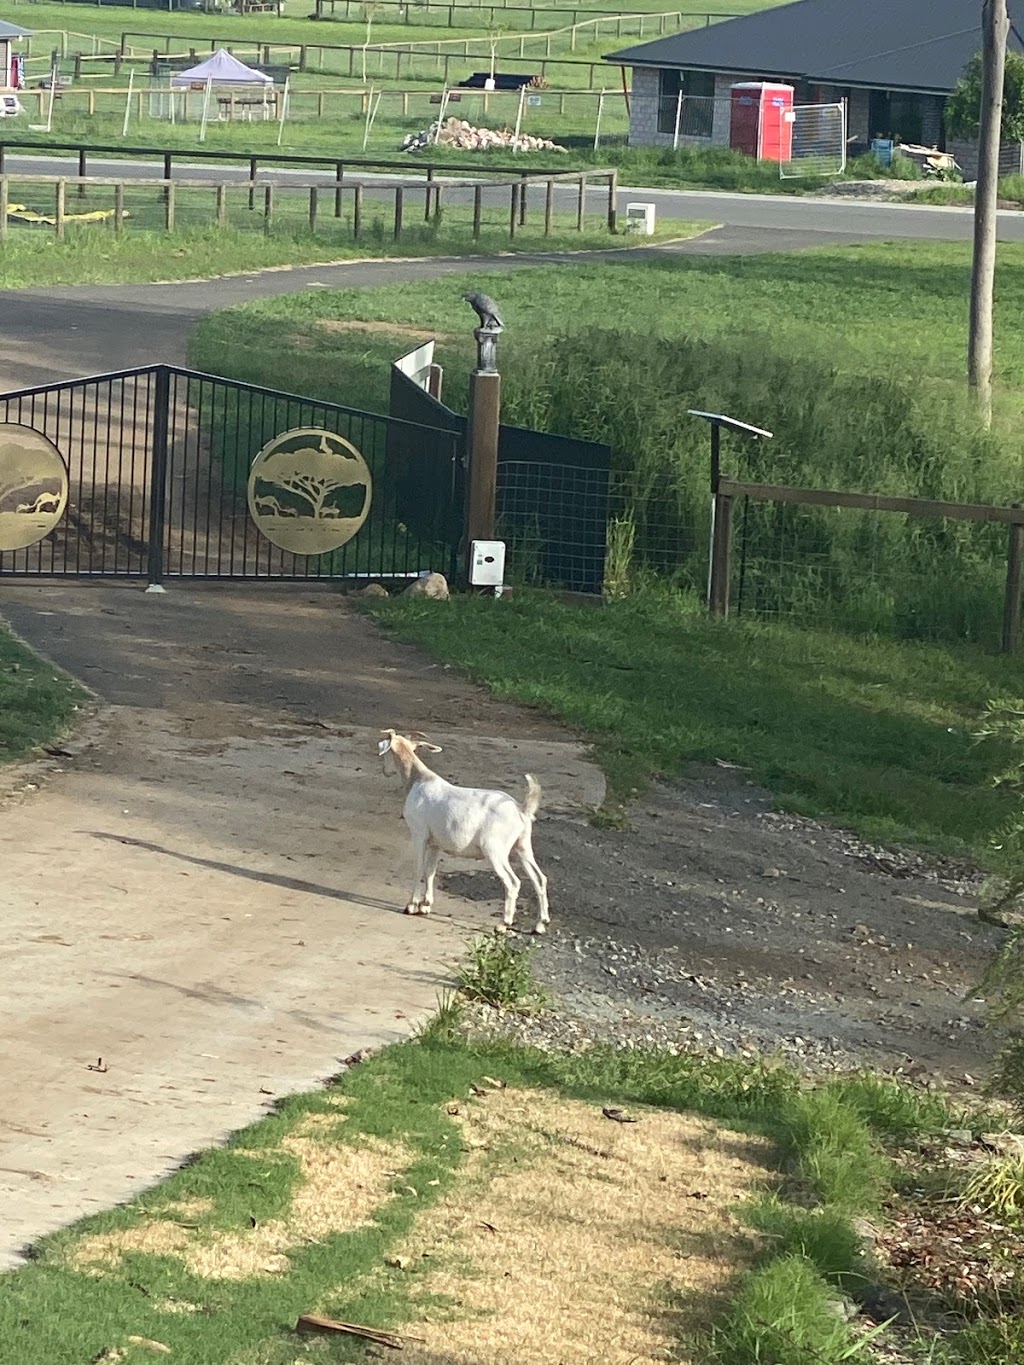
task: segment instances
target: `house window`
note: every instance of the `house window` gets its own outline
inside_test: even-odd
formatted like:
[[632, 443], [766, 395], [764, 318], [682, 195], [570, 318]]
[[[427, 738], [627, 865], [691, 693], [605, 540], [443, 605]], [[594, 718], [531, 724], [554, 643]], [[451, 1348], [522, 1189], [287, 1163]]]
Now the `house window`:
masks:
[[681, 136], [711, 138], [714, 112], [715, 77], [713, 72], [665, 70], [660, 72], [658, 129], [660, 133], [675, 134], [677, 113], [679, 118], [679, 132]]

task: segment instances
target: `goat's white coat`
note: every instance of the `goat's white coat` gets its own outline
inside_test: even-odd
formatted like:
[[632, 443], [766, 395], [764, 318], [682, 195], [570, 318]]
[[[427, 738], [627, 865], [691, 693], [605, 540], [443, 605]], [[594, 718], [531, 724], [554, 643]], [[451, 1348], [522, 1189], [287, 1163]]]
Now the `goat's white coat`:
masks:
[[541, 801], [541, 788], [531, 775], [527, 775], [527, 797], [521, 806], [509, 793], [457, 786], [440, 777], [417, 756], [417, 748], [439, 753], [441, 749], [419, 737], [407, 737], [388, 729], [378, 747], [381, 757], [390, 752], [408, 787], [403, 815], [409, 828], [417, 859], [417, 880], [405, 913], [428, 914], [433, 903], [436, 870], [442, 853], [488, 861], [505, 887], [504, 925], [513, 925], [521, 882], [511, 866], [510, 855], [516, 853], [537, 894], [539, 915], [534, 932], [544, 934], [549, 918], [546, 877], [538, 865], [532, 849], [532, 826]]

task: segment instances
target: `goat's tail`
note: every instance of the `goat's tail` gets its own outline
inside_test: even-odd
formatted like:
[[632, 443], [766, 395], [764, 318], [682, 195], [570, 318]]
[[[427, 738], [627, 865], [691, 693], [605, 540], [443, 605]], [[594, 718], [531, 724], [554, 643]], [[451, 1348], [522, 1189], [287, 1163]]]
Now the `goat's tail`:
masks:
[[526, 774], [527, 795], [522, 807], [523, 814], [528, 821], [533, 821], [540, 807], [542, 794], [542, 789], [538, 781], [531, 774]]

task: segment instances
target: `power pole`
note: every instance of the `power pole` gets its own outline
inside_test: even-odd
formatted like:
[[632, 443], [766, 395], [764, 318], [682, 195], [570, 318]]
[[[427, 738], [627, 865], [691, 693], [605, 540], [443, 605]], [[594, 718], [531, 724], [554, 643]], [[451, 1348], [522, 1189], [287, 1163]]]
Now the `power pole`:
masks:
[[1006, 46], [1010, 27], [1006, 0], [982, 0], [983, 67], [979, 138], [979, 160], [975, 202], [968, 369], [969, 384], [985, 424], [990, 425], [992, 412], [993, 301], [996, 258], [998, 179]]

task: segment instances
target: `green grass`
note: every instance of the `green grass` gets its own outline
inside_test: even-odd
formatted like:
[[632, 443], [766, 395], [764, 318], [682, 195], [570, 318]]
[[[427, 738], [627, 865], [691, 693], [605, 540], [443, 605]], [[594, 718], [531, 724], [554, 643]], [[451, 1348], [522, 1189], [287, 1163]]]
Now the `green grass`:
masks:
[[479, 938], [470, 945], [467, 959], [456, 973], [456, 982], [461, 993], [468, 1000], [479, 1001], [494, 1008], [526, 1013], [544, 1003], [545, 997], [533, 974], [532, 963], [535, 948], [517, 946], [509, 935], [496, 931], [491, 935]]
[[71, 725], [76, 712], [86, 699], [85, 691], [52, 665], [42, 660], [14, 638], [0, 623], [0, 763], [9, 762], [23, 757], [39, 746], [54, 740]]
[[744, 766], [753, 781], [770, 789], [785, 809], [838, 822], [870, 838], [991, 860], [988, 838], [1013, 809], [1013, 798], [985, 784], [1000, 757], [973, 743], [972, 731], [988, 697], [1020, 694], [1018, 661], [933, 645], [857, 640], [829, 633], [744, 622], [716, 623], [677, 595], [665, 594], [613, 603], [601, 611], [581, 611], [526, 593], [506, 602], [464, 598], [442, 606], [401, 599], [372, 609], [382, 625], [483, 682], [498, 696], [541, 707], [589, 738], [615, 798], [622, 799], [654, 773], [677, 779], [689, 763], [733, 762]]
[[712, 1338], [709, 1359], [716, 1365], [820, 1365], [837, 1365], [841, 1362], [868, 1358], [849, 1325], [834, 1314], [828, 1285], [807, 1257], [796, 1254], [780, 1257], [748, 1277], [724, 1323]]
[[[728, 412], [774, 431], [774, 440], [752, 449], [727, 440], [724, 457], [728, 472], [767, 481], [963, 502], [1004, 503], [1017, 499], [1024, 471], [1016, 433], [1022, 413], [1024, 346], [1012, 321], [1024, 302], [1024, 250], [1003, 246], [997, 280], [997, 422], [992, 434], [981, 431], [965, 396], [964, 357], [969, 289], [969, 247], [915, 242], [736, 258], [699, 255], [465, 277], [432, 283], [263, 301], [208, 320], [193, 339], [193, 361], [256, 383], [277, 383], [376, 411], [385, 407], [388, 366], [405, 342], [397, 335], [359, 336], [321, 324], [357, 320], [388, 322], [437, 332], [449, 406], [465, 411], [471, 340], [459, 294], [482, 286], [501, 300], [508, 327], [501, 346], [504, 415], [512, 424], [606, 442], [625, 489], [633, 554], [614, 566], [616, 589], [628, 590], [652, 574], [695, 591], [706, 574], [708, 433], [686, 413], [690, 407]], [[773, 508], [755, 504], [737, 509], [737, 566], [745, 542], [742, 608], [757, 615], [911, 638], [998, 643], [1006, 533], [984, 523], [916, 521], [880, 514]], [[522, 579], [530, 563], [518, 547], [511, 567]]]
[[[434, 329], [445, 335], [443, 356], [450, 371], [454, 406], [466, 390], [459, 373], [468, 350], [466, 325], [460, 293], [471, 285], [487, 289], [501, 300], [508, 327], [502, 343], [506, 403], [512, 402], [516, 421], [534, 404], [546, 402], [545, 394], [520, 391], [517, 379], [522, 359], [537, 351], [537, 339], [564, 331], [583, 334], [617, 325], [666, 337], [722, 338], [736, 335], [738, 318], [744, 335], [772, 335], [776, 352], [830, 358], [845, 374], [870, 376], [909, 372], [917, 385], [935, 385], [934, 393], [963, 383], [971, 249], [966, 244], [905, 242], [746, 257], [678, 257], [655, 262], [582, 265], [569, 272], [560, 267], [450, 278], [442, 288], [435, 281], [262, 300], [218, 315], [201, 325], [191, 346], [195, 357], [215, 351], [232, 374], [263, 379], [289, 361], [279, 342], [296, 335], [317, 336], [319, 355], [296, 358], [308, 392], [333, 399], [355, 383], [376, 408], [384, 400], [393, 343], [386, 336], [365, 366], [342, 332], [330, 338], [316, 325], [323, 320], [377, 320]], [[1024, 387], [1024, 333], [1013, 323], [1024, 307], [1024, 245], [1001, 244], [997, 276], [996, 357], [999, 384], [1005, 393]], [[739, 415], [771, 421], [770, 393], [766, 386], [763, 411]], [[254, 326], [267, 343], [254, 343]]]
[[[0, 1358], [16, 1363], [45, 1359], [47, 1365], [81, 1365], [134, 1334], [164, 1343], [181, 1365], [292, 1365], [298, 1348], [291, 1327], [300, 1312], [315, 1311], [369, 1325], [398, 1328], [416, 1312], [408, 1295], [416, 1273], [386, 1270], [388, 1251], [408, 1232], [415, 1217], [457, 1181], [464, 1148], [445, 1106], [489, 1074], [516, 1086], [549, 1088], [593, 1102], [685, 1108], [773, 1138], [795, 1172], [814, 1167], [814, 1180], [804, 1188], [812, 1210], [751, 1214], [767, 1235], [764, 1262], [740, 1285], [737, 1303], [716, 1337], [723, 1363], [747, 1365], [766, 1359], [740, 1329], [753, 1321], [786, 1342], [840, 1342], [828, 1306], [827, 1274], [836, 1283], [853, 1252], [841, 1210], [829, 1206], [829, 1161], [845, 1167], [840, 1138], [871, 1146], [865, 1121], [845, 1118], [838, 1132], [836, 1108], [803, 1097], [795, 1074], [760, 1063], [596, 1048], [584, 1055], [547, 1054], [503, 1044], [475, 1045], [445, 1039], [441, 1029], [431, 1029], [421, 1041], [392, 1047], [350, 1072], [326, 1091], [288, 1099], [273, 1116], [237, 1134], [225, 1148], [209, 1151], [132, 1204], [93, 1217], [42, 1242], [32, 1263], [0, 1280]], [[122, 1231], [167, 1215], [187, 1223], [200, 1243], [216, 1231], [244, 1229], [285, 1212], [295, 1188], [296, 1168], [278, 1144], [310, 1115], [339, 1117], [318, 1138], [327, 1144], [363, 1144], [369, 1139], [403, 1144], [410, 1152], [409, 1164], [394, 1175], [395, 1197], [379, 1207], [371, 1225], [290, 1250], [288, 1271], [255, 1279], [210, 1280], [192, 1274], [172, 1255], [130, 1254], [99, 1277], [71, 1268], [68, 1257], [82, 1235]], [[320, 1344], [309, 1349], [310, 1360], [362, 1360], [358, 1346]], [[167, 1204], [211, 1200], [206, 1212], [166, 1213]], [[821, 1222], [814, 1234], [795, 1230], [802, 1216]], [[173, 1312], [167, 1301], [194, 1305], [198, 1312]], [[346, 1096], [343, 1123], [332, 1099]]]
[[[463, 256], [628, 249], [644, 244], [641, 239], [609, 234], [595, 213], [590, 215], [581, 233], [563, 217], [556, 217], [551, 235], [544, 236], [542, 220], [535, 213], [512, 241], [495, 208], [487, 211], [479, 238], [472, 238], [470, 209], [445, 207], [442, 224], [424, 223], [422, 209], [410, 195], [401, 239], [393, 240], [393, 205], [366, 201], [360, 241], [353, 241], [350, 203], [341, 221], [329, 216], [330, 204], [324, 203], [315, 233], [308, 229], [308, 204], [297, 195], [280, 197], [271, 234], [263, 235], [261, 211], [247, 212], [245, 191], [230, 194], [231, 227], [214, 227], [213, 194], [178, 192], [177, 228], [170, 234], [151, 226], [164, 212], [154, 200], [130, 189], [124, 201], [134, 217], [118, 235], [109, 223], [68, 225], [64, 242], [55, 241], [51, 227], [14, 229], [0, 256], [0, 287], [9, 288], [65, 284], [143, 282], [201, 278], [273, 267], [392, 257]], [[663, 219], [658, 240], [695, 236], [705, 225]], [[93, 193], [86, 201], [69, 201], [69, 212], [108, 205]], [[40, 212], [53, 212], [38, 196], [22, 195], [17, 200]], [[294, 392], [306, 392], [308, 384], [300, 382]]]

